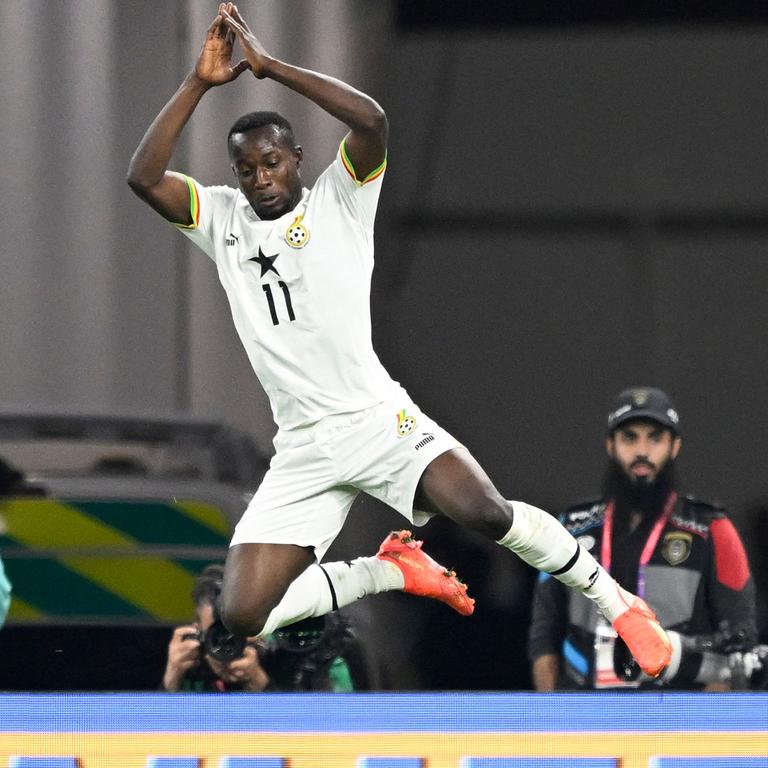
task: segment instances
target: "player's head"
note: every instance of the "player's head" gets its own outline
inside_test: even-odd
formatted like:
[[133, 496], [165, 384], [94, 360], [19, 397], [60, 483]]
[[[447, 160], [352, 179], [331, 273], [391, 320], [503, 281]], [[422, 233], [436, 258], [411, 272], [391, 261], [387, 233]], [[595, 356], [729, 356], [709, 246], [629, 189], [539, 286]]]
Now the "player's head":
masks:
[[292, 127], [288, 120], [276, 112], [261, 111], [246, 114], [235, 121], [228, 134], [228, 149], [233, 171], [237, 179], [239, 187], [258, 216], [263, 219], [271, 220], [279, 217], [296, 206], [301, 198], [302, 190], [300, 166], [303, 155], [301, 147], [296, 144]]
[[651, 489], [671, 482], [672, 468], [681, 446], [678, 415], [668, 395], [658, 388], [646, 387], [633, 387], [623, 391], [616, 397], [608, 416], [607, 426], [606, 449], [612, 464], [608, 472], [618, 473], [618, 477], [631, 487]]

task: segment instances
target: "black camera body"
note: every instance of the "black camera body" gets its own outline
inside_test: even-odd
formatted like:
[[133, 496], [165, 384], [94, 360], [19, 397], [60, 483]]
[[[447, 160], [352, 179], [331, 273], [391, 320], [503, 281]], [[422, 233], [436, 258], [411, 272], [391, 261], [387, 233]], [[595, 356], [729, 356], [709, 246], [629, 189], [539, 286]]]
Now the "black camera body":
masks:
[[263, 665], [277, 689], [286, 691], [331, 690], [328, 672], [335, 659], [343, 654], [355, 639], [350, 619], [338, 613], [334, 612], [324, 616], [308, 618], [279, 629], [267, 637], [261, 656]]
[[184, 634], [183, 639], [194, 639], [199, 641], [205, 653], [215, 659], [222, 662], [227, 663], [243, 656], [247, 642], [246, 638], [233, 635], [226, 628], [221, 619], [217, 617], [207, 630]]
[[[727, 682], [737, 690], [762, 689], [768, 685], [768, 646], [755, 645], [753, 634], [748, 627], [732, 625], [724, 620], [715, 632], [696, 636], [680, 635], [680, 656], [674, 677], [665, 678], [665, 670], [659, 678], [660, 682], [680, 684], [704, 684], [712, 682]], [[614, 672], [620, 680], [635, 681], [641, 678], [641, 670], [623, 640], [618, 637], [614, 647]]]

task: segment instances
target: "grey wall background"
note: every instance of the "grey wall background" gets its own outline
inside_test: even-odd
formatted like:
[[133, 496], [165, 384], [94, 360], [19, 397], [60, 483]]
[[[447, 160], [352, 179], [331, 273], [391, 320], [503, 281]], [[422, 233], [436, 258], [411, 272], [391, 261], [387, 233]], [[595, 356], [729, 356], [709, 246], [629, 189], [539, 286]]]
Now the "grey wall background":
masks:
[[[390, 163], [379, 212], [373, 305], [375, 341], [384, 363], [422, 405], [469, 446], [506, 494], [553, 509], [597, 491], [603, 466], [603, 422], [611, 396], [628, 384], [650, 383], [665, 387], [676, 399], [684, 431], [682, 470], [688, 490], [740, 510], [765, 495], [766, 385], [768, 381], [764, 287], [768, 281], [768, 190], [765, 183], [768, 58], [768, 28], [742, 25], [398, 33], [391, 3], [360, 0], [265, 0], [240, 6], [271, 52], [287, 60], [344, 78], [378, 97], [391, 117]], [[216, 3], [90, 0], [50, 3], [32, 0], [20, 11], [7, 3], [0, 7], [0, 111], [2, 243], [0, 404], [6, 408], [111, 412], [178, 412], [221, 419], [253, 433], [267, 454], [273, 432], [268, 407], [237, 342], [212, 264], [134, 197], [123, 182], [127, 163], [144, 130], [191, 66]], [[299, 98], [248, 76], [209, 94], [188, 126], [174, 164], [207, 183], [231, 183], [223, 138], [233, 119], [252, 108], [274, 107], [290, 116], [306, 153], [305, 177], [309, 183], [330, 160], [344, 128]], [[514, 560], [469, 537], [459, 537], [449, 554], [457, 566], [477, 551], [492, 610], [524, 618], [527, 592], [511, 595], [506, 583], [528, 585], [530, 577]], [[374, 547], [397, 516], [364, 500], [334, 551]], [[404, 604], [378, 597], [376, 615], [391, 620]], [[417, 685], [417, 673], [402, 670], [401, 680]]]
[[[400, 41], [398, 87], [391, 110], [395, 124], [388, 193], [400, 247], [391, 306], [401, 352], [392, 344], [391, 365], [407, 366], [423, 384], [419, 392], [464, 434], [469, 431], [502, 483], [549, 504], [592, 488], [606, 406], [617, 389], [633, 382], [654, 382], [672, 392], [681, 411], [686, 441], [683, 461], [689, 481], [701, 493], [739, 502], [764, 490], [761, 466], [766, 374], [763, 288], [765, 284], [766, 190], [762, 177], [767, 155], [759, 112], [765, 109], [766, 36], [763, 30], [667, 30], [552, 32], [465, 36], [460, 41], [417, 38]], [[434, 70], [416, 66], [419, 60], [434, 61]]]

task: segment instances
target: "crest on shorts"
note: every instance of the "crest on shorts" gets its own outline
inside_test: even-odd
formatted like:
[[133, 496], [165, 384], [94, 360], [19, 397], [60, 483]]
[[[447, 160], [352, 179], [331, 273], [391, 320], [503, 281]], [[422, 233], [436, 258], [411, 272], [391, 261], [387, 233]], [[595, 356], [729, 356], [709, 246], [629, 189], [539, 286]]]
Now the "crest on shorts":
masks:
[[290, 247], [297, 249], [304, 247], [308, 242], [310, 235], [308, 230], [302, 222], [303, 215], [299, 215], [287, 229], [285, 233], [285, 240]]
[[397, 421], [396, 432], [398, 437], [405, 437], [411, 434], [415, 430], [417, 423], [415, 417], [406, 414], [404, 409], [397, 414]]
[[684, 562], [689, 557], [692, 546], [692, 534], [685, 532], [672, 532], [667, 534], [664, 538], [662, 546], [662, 554], [665, 560], [671, 565], [675, 566]]

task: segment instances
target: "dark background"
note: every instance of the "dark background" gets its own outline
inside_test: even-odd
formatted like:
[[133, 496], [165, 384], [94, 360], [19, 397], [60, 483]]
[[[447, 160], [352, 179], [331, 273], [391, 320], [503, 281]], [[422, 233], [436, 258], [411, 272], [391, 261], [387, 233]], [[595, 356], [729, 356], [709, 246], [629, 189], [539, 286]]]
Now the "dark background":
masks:
[[768, 17], [768, 9], [758, 0], [734, 0], [728, 3], [721, 0], [624, 0], [545, 0], [541, 2], [513, 0], [482, 0], [475, 2], [464, 0], [398, 0], [397, 5], [397, 24], [402, 29], [422, 29], [451, 28], [465, 30], [477, 27], [520, 26], [543, 26], [556, 25], [572, 27], [576, 25], [622, 24], [649, 25], [669, 22], [691, 24], [699, 22], [718, 23], [765, 21]]
[[[488, 3], [340, 0], [322, 4], [294, 1], [241, 5], [277, 56], [348, 79], [380, 100], [392, 122], [389, 162], [377, 223], [377, 264], [372, 301], [375, 344], [386, 366], [423, 408], [467, 445], [505, 494], [553, 510], [600, 492], [605, 415], [613, 395], [630, 384], [653, 384], [668, 390], [679, 408], [684, 443], [680, 460], [684, 491], [727, 505], [746, 538], [756, 572], [764, 574], [766, 389], [767, 385], [765, 286], [768, 282], [767, 122], [768, 12], [762, 3]], [[220, 419], [253, 432], [267, 455], [273, 430], [265, 403], [239, 346], [212, 266], [131, 195], [122, 181], [128, 161], [143, 132], [192, 63], [209, 16], [198, 3], [82, 2], [67, 9], [32, 2], [19, 19], [2, 10], [5, 112], [0, 120], [9, 166], [0, 186], [5, 222], [2, 357], [0, 388], [5, 403], [32, 409], [173, 412]], [[515, 688], [529, 685], [524, 647], [533, 573], [510, 554], [439, 521], [422, 530], [428, 551], [460, 571], [479, 601], [470, 621], [400, 594], [371, 598], [353, 609], [393, 688]], [[212, 92], [186, 131], [174, 163], [207, 183], [231, 183], [223, 143], [229, 124], [246, 109], [277, 107], [291, 119], [305, 148], [307, 184], [330, 160], [344, 129], [309, 106], [243, 76], [230, 90]], [[403, 526], [399, 516], [364, 498], [329, 556], [347, 557], [374, 552], [387, 529]]]

